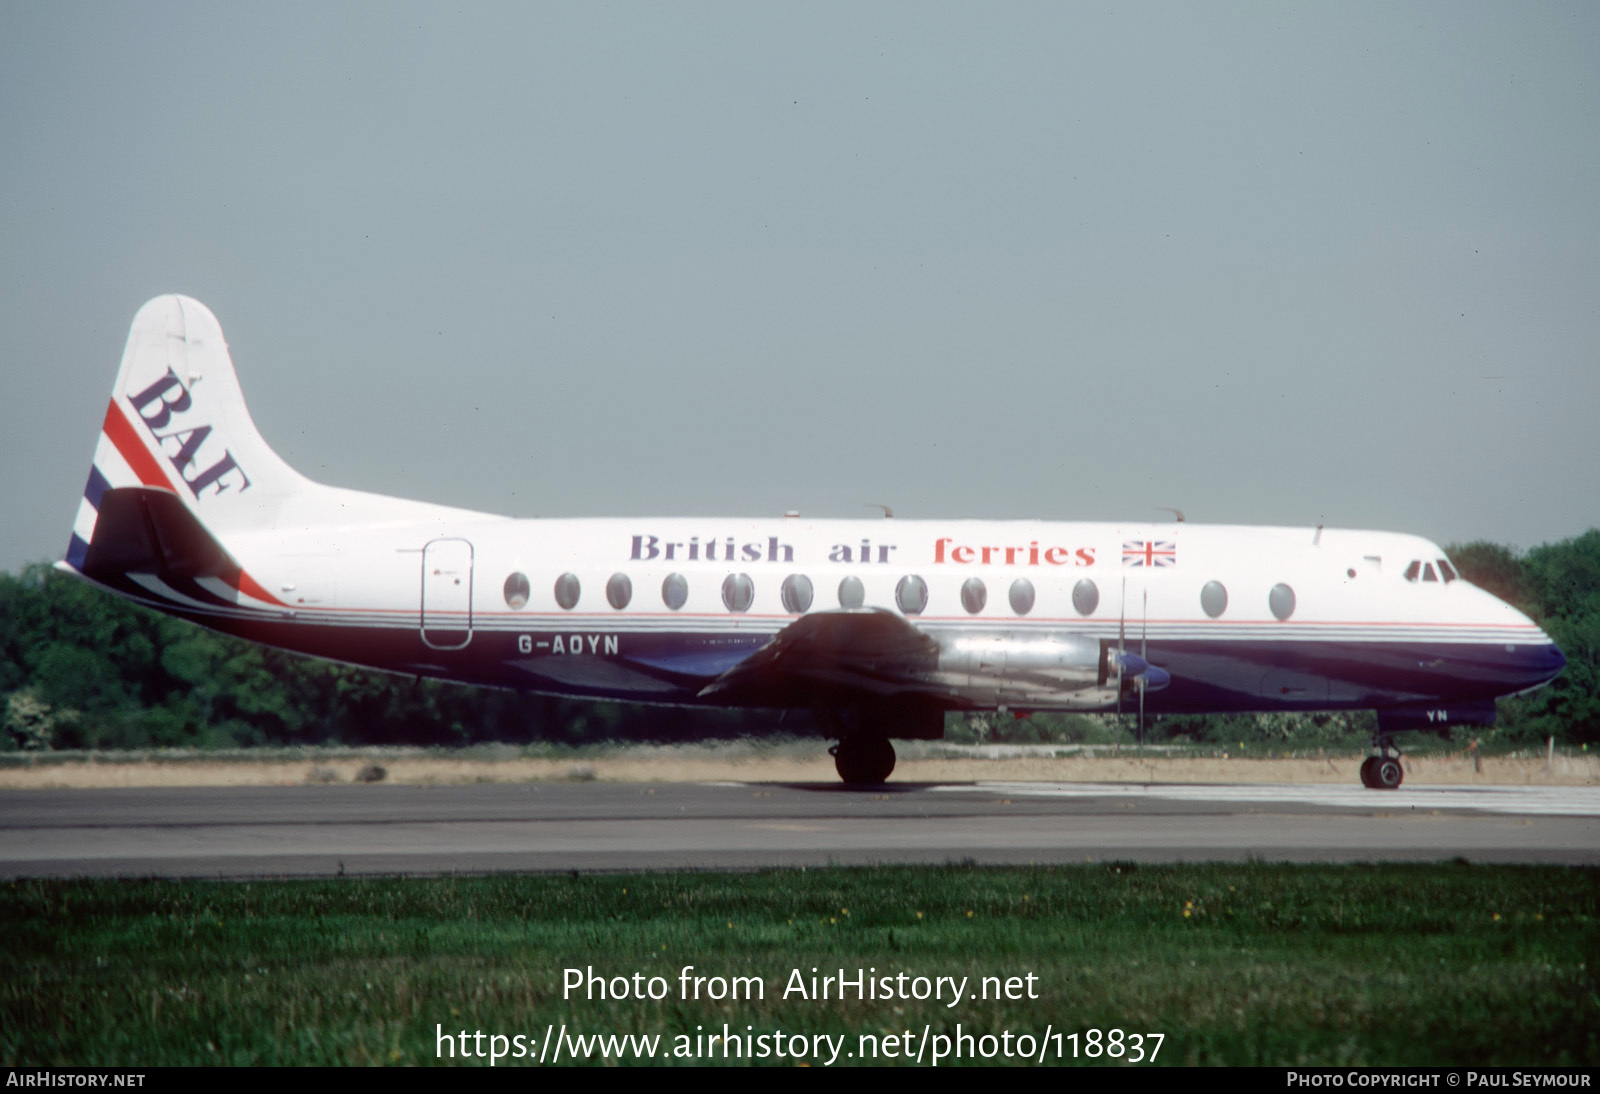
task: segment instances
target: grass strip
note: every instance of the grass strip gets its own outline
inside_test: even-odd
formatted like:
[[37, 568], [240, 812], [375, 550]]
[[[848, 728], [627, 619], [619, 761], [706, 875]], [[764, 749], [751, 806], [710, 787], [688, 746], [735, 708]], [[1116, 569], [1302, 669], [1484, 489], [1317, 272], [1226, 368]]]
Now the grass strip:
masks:
[[[438, 1031], [522, 1034], [537, 1045], [551, 1026], [583, 1033], [705, 1037], [709, 1032], [842, 1034], [853, 1051], [861, 1034], [932, 1033], [1029, 1034], [1115, 1029], [1166, 1034], [1156, 1064], [1307, 1065], [1564, 1065], [1600, 1063], [1600, 871], [1570, 868], [1419, 865], [1294, 866], [1255, 864], [1148, 866], [1116, 863], [1050, 868], [896, 867], [717, 873], [504, 876], [256, 882], [19, 881], [0, 886], [0, 1061], [7, 1065], [434, 1064]], [[954, 1008], [942, 1000], [783, 997], [796, 969], [808, 986], [815, 975], [968, 977], [968, 995]], [[564, 969], [591, 969], [602, 977], [659, 977], [671, 988], [662, 1000], [563, 998]], [[683, 967], [702, 977], [759, 977], [762, 999], [684, 998]], [[1035, 997], [975, 999], [982, 978], [1031, 976]]]

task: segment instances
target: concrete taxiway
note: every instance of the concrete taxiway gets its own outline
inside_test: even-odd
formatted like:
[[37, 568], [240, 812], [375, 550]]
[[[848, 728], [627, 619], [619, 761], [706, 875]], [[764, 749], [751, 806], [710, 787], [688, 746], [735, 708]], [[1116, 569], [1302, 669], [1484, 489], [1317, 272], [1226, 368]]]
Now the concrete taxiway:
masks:
[[376, 785], [208, 789], [13, 790], [0, 793], [0, 877], [249, 877], [698, 868], [894, 863], [1080, 863], [1086, 861], [1433, 861], [1460, 857], [1474, 862], [1600, 864], [1600, 789], [1564, 787], [1405, 787], [1393, 793], [1331, 786], [1061, 784], [1057, 783], [896, 783], [863, 791], [833, 784], [596, 782], [430, 787]]

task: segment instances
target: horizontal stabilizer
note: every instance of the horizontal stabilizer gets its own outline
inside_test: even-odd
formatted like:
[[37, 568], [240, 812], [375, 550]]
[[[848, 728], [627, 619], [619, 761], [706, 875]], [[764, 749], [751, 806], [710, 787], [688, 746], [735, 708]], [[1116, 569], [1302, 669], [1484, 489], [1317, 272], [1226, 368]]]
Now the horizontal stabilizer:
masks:
[[101, 497], [98, 518], [81, 569], [87, 577], [108, 582], [123, 575], [146, 574], [168, 579], [218, 578], [237, 589], [241, 568], [174, 492], [156, 487], [128, 487], [107, 489]]

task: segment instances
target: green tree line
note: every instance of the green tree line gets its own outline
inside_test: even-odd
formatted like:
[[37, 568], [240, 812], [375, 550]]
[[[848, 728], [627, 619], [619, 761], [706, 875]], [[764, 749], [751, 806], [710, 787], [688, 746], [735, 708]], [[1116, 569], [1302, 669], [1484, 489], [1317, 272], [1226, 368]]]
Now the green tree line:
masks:
[[[540, 697], [401, 677], [296, 656], [213, 633], [112, 596], [39, 563], [17, 575], [0, 574], [0, 749], [94, 749], [384, 743], [448, 745], [495, 741], [678, 740], [769, 732], [779, 724], [777, 714], [631, 706]], [[1522, 553], [1481, 540], [1447, 550], [1461, 575], [1525, 611], [1554, 638], [1568, 658], [1567, 669], [1551, 686], [1501, 702], [1499, 726], [1483, 735], [1514, 744], [1553, 737], [1562, 744], [1600, 743], [1600, 529]], [[1370, 731], [1370, 714], [1161, 717], [1146, 728], [1146, 739], [1319, 743], [1351, 739]], [[1112, 739], [1117, 731], [1102, 721], [1070, 716], [1040, 716], [1027, 720], [989, 719], [977, 735], [990, 740]], [[811, 718], [792, 715], [787, 724], [801, 733], [812, 730]]]

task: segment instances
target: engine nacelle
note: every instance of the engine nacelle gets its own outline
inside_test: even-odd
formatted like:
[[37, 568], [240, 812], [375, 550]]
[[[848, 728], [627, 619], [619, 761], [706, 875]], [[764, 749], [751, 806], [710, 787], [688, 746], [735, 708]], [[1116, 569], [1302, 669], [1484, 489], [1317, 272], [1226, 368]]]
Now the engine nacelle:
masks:
[[938, 642], [937, 681], [952, 694], [979, 705], [1035, 705], [1096, 707], [1114, 700], [1119, 674], [1116, 664], [1109, 664], [1098, 640], [1079, 634], [1054, 634], [966, 631], [934, 636]]
[[1075, 634], [1045, 635], [1008, 632], [990, 633], [967, 633], [940, 639], [938, 663], [939, 671], [984, 676], [1019, 674], [1041, 674], [1058, 680], [1092, 684], [1098, 682], [1101, 672], [1100, 643], [1095, 639]]

